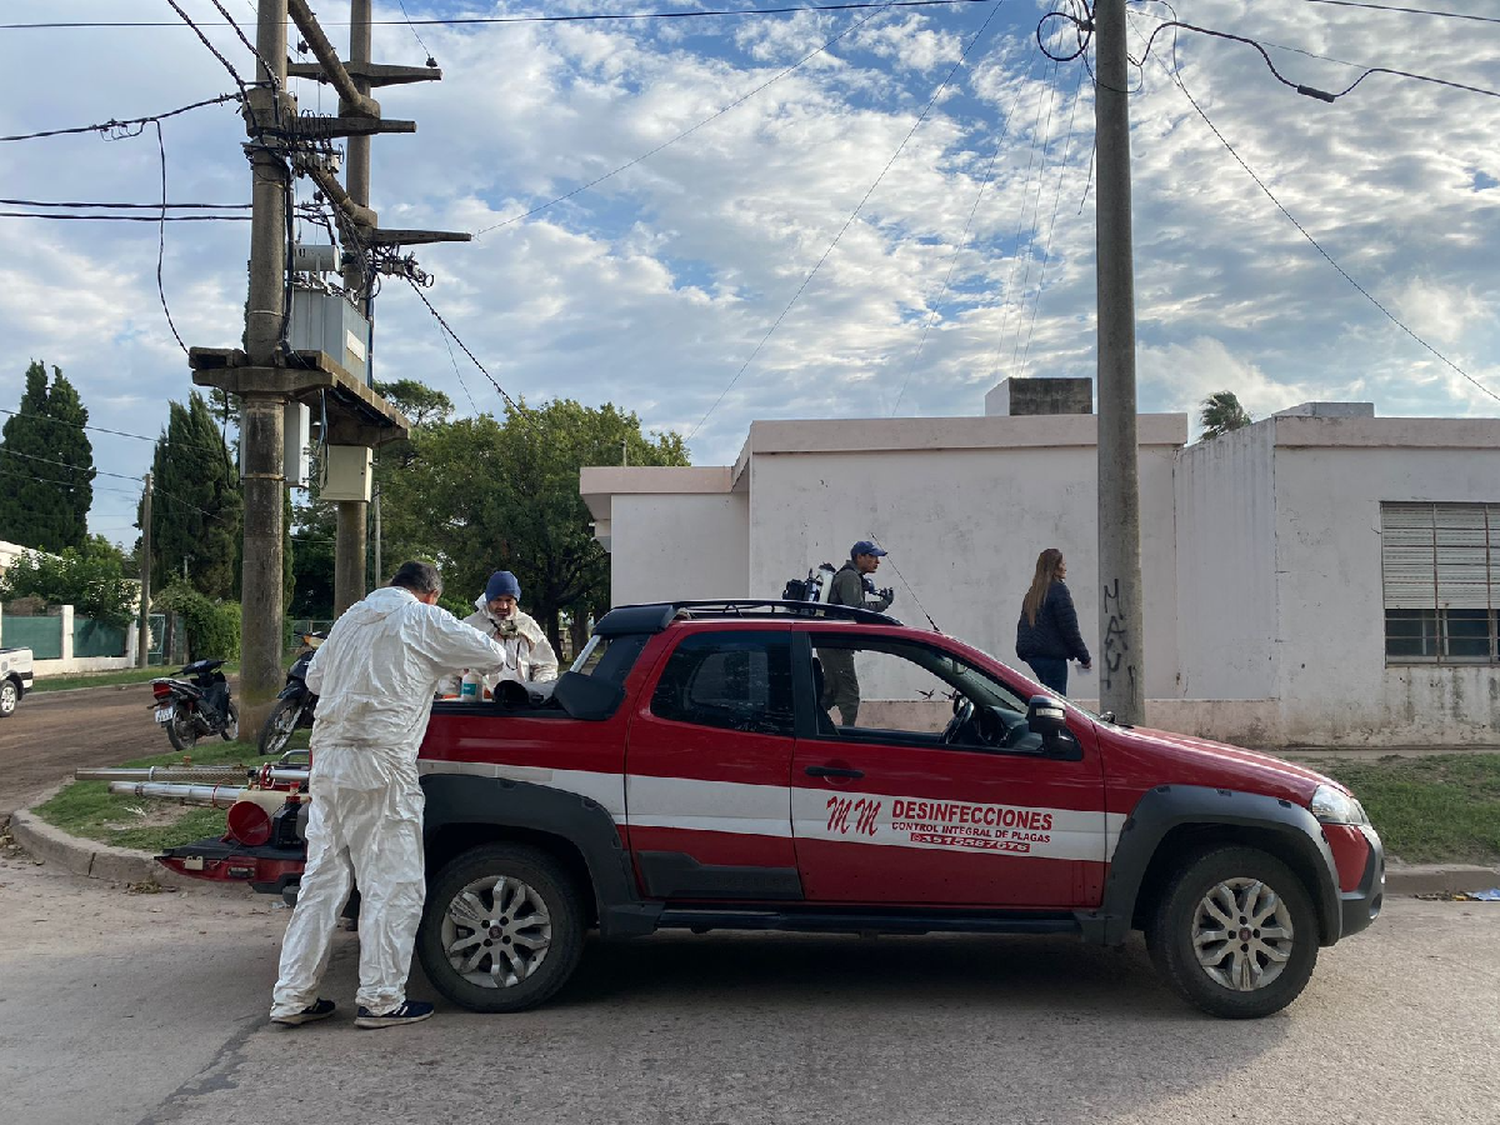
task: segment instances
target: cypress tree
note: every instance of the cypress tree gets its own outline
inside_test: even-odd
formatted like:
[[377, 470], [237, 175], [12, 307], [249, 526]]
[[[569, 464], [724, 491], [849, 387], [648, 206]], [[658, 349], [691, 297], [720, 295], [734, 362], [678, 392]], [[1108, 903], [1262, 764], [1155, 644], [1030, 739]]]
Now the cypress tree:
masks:
[[55, 365], [50, 389], [44, 364], [34, 360], [26, 371], [26, 386], [17, 413], [8, 417], [0, 431], [0, 539], [55, 554], [68, 547], [83, 548], [88, 539], [87, 516], [92, 500], [92, 482], [96, 476], [91, 444], [84, 428], [89, 416], [74, 388]]
[[191, 585], [210, 598], [234, 597], [243, 504], [237, 471], [205, 400], [194, 391], [187, 406], [170, 402], [168, 426], [157, 442], [153, 459], [154, 498], [152, 514], [152, 561], [153, 587], [158, 589], [185, 570]]

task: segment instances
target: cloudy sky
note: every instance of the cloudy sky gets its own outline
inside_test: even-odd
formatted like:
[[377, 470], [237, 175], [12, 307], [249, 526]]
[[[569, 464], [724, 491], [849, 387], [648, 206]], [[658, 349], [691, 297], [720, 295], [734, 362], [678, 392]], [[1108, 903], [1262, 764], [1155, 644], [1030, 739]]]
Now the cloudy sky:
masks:
[[[617, 402], [652, 427], [690, 435], [695, 463], [732, 461], [752, 418], [974, 414], [988, 388], [1005, 375], [1088, 376], [1094, 373], [1093, 81], [1082, 60], [1054, 63], [1036, 47], [1038, 19], [1073, 0], [1021, 0], [694, 19], [406, 26], [400, 6], [377, 1], [376, 61], [420, 65], [431, 52], [445, 80], [377, 92], [388, 117], [417, 119], [419, 133], [374, 141], [373, 204], [385, 225], [483, 231], [474, 243], [421, 248], [435, 306], [511, 395]], [[1133, 79], [1133, 170], [1141, 411], [1191, 411], [1208, 392], [1232, 388], [1256, 417], [1310, 399], [1371, 399], [1381, 415], [1496, 416], [1500, 403], [1455, 368], [1500, 394], [1500, 98], [1378, 73], [1332, 104], [1297, 95], [1247, 45], [1187, 32], [1161, 35]], [[0, 218], [0, 406], [14, 410], [29, 359], [61, 365], [101, 426], [153, 437], [192, 384], [157, 297], [157, 226]], [[156, 113], [235, 89], [226, 70], [188, 29], [176, 27], [0, 30], [0, 134], [9, 135]], [[1370, 67], [1388, 67], [1481, 87], [1500, 88], [1500, 25], [1298, 0], [1176, 0], [1180, 20], [1258, 40], [1288, 80], [1337, 92]], [[159, 150], [152, 130], [131, 139], [86, 135], [0, 144], [0, 185], [7, 200], [149, 202], [160, 200]], [[249, 234], [243, 222], [168, 224], [162, 282], [179, 333], [193, 346], [239, 343]], [[448, 391], [463, 413], [500, 410], [497, 390], [455, 349], [405, 284], [389, 279], [377, 301], [376, 376], [418, 378]], [[162, 124], [171, 201], [245, 204], [250, 184], [235, 108], [217, 105]], [[166, 0], [5, 0], [4, 22], [177, 19]], [[691, 10], [698, 0], [484, 4], [405, 0], [411, 18]], [[131, 543], [135, 485], [100, 476], [93, 529]], [[228, 60], [248, 77], [253, 60], [209, 0], [179, 0]], [[136, 477], [149, 465], [150, 443], [95, 432], [98, 467]], [[1136, 58], [1169, 8], [1151, 0], [1130, 5]], [[1337, 272], [1226, 148], [1227, 141], [1286, 211], [1369, 296]], [[346, 42], [346, 3], [316, 5], [334, 42]], [[1430, 7], [1495, 18], [1491, 0], [1434, 0]], [[303, 110], [332, 112], [332, 92], [298, 82]], [[252, 0], [223, 0], [253, 38]], [[1077, 46], [1070, 24], [1050, 21], [1048, 43]]]

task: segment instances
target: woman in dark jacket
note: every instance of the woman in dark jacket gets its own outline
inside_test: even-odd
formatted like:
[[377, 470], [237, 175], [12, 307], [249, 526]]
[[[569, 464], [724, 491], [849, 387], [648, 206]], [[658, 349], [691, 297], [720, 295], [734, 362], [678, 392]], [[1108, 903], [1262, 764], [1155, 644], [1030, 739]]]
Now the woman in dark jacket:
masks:
[[1086, 672], [1091, 668], [1090, 654], [1081, 636], [1071, 595], [1065, 584], [1066, 564], [1060, 551], [1050, 547], [1039, 554], [1034, 580], [1024, 599], [1017, 632], [1016, 650], [1019, 657], [1029, 664], [1039, 682], [1062, 695], [1066, 695], [1068, 674], [1067, 659], [1075, 659]]

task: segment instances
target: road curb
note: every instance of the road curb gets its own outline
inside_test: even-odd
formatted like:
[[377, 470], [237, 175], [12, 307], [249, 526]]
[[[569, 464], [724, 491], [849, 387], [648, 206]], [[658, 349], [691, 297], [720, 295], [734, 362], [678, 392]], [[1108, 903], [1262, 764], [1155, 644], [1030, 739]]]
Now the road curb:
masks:
[[1485, 890], [1500, 886], [1500, 869], [1476, 865], [1446, 864], [1427, 865], [1387, 865], [1386, 893], [1393, 895], [1410, 895], [1440, 893], [1452, 894]]
[[202, 885], [202, 881], [181, 876], [156, 863], [152, 853], [116, 847], [76, 837], [46, 823], [31, 810], [17, 810], [10, 817], [10, 834], [31, 856], [82, 876], [126, 884], [152, 883], [175, 887]]

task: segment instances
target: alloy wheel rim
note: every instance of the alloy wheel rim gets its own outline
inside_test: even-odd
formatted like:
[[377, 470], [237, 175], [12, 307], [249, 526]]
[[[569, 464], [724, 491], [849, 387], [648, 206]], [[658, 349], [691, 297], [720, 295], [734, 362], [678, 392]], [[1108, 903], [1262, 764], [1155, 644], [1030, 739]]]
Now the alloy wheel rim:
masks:
[[1247, 876], [1220, 881], [1203, 896], [1195, 911], [1192, 929], [1192, 944], [1200, 968], [1212, 981], [1232, 991], [1251, 992], [1270, 986], [1281, 976], [1292, 954], [1295, 937], [1291, 913], [1284, 900], [1267, 883]]
[[0, 712], [8, 714], [14, 709], [17, 703], [17, 690], [14, 684], [7, 680], [0, 687]]
[[532, 886], [520, 879], [499, 874], [471, 881], [452, 898], [444, 914], [440, 936], [444, 953], [452, 969], [471, 984], [494, 989], [515, 987], [531, 977], [545, 961], [552, 942], [552, 920], [544, 899]]

